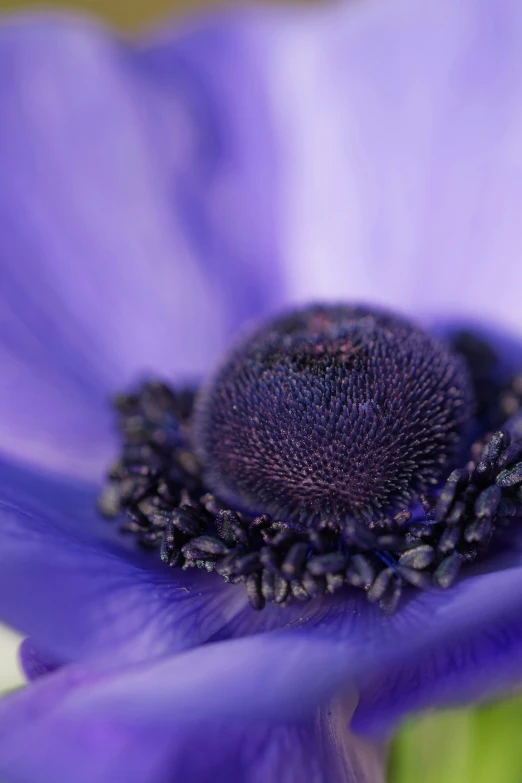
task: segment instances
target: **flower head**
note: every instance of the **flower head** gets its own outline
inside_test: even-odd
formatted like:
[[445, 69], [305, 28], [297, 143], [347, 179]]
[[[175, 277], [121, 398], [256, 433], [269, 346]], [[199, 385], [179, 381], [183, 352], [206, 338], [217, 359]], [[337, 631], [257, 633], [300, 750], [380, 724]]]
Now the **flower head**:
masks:
[[[464, 435], [472, 397], [461, 363], [433, 335], [392, 318], [384, 337], [373, 307], [385, 307], [423, 322], [468, 316], [520, 333], [520, 125], [521, 11], [515, 1], [397, 2], [298, 11], [245, 11], [204, 18], [137, 44], [117, 42], [106, 32], [62, 19], [6, 22], [0, 33], [2, 112], [0, 135], [5, 187], [0, 209], [3, 240], [0, 415], [2, 429], [0, 614], [33, 639], [22, 648], [28, 672], [39, 679], [0, 704], [0, 777], [38, 783], [166, 782], [174, 779], [378, 781], [379, 750], [362, 748], [346, 731], [355, 687], [359, 696], [351, 727], [382, 738], [407, 710], [480, 698], [520, 680], [522, 567], [519, 516], [519, 419], [512, 420], [489, 442], [477, 442], [468, 465], [455, 447]], [[379, 404], [409, 405], [410, 386], [426, 383], [427, 420], [419, 415], [419, 386], [410, 413], [421, 442], [413, 447], [405, 418], [397, 417], [406, 461], [393, 462], [389, 427], [381, 452], [360, 444], [362, 460], [386, 459], [396, 478], [361, 473], [364, 486], [352, 485], [350, 499], [324, 499], [324, 487], [341, 463], [315, 465], [321, 492], [278, 482], [272, 453], [254, 474], [255, 439], [234, 428], [223, 405], [225, 385], [243, 398], [242, 426], [255, 437], [245, 407], [299, 372], [305, 383], [282, 401], [312, 393], [315, 444], [322, 445], [324, 402], [313, 400], [314, 367], [325, 373], [361, 360], [357, 348], [374, 332], [383, 340], [393, 369], [386, 379], [408, 380], [401, 395], [380, 393]], [[130, 474], [112, 474], [134, 535], [125, 538], [95, 511], [104, 469], [118, 452], [108, 400], [116, 390], [133, 390], [143, 376], [166, 379], [176, 392], [154, 385], [138, 395], [148, 427], [161, 406], [177, 410], [169, 425], [149, 428], [176, 471], [147, 498], [130, 493], [154, 478], [150, 457], [153, 450], [120, 398], [126, 449], [135, 435], [150, 472], [119, 486]], [[269, 324], [274, 311], [318, 301], [371, 302], [372, 316], [326, 328], [306, 315], [296, 334], [292, 325], [230, 357], [212, 379], [209, 368], [250, 316]], [[504, 379], [469, 364], [478, 414], [498, 423], [487, 399], [517, 407], [517, 386], [501, 391]], [[317, 527], [318, 508], [325, 512], [327, 552], [347, 557], [340, 571], [296, 575], [324, 543]], [[273, 545], [286, 592], [281, 602], [265, 599], [276, 586], [260, 569], [263, 530]], [[219, 574], [215, 546], [240, 549], [247, 528], [250, 563]], [[210, 379], [192, 427], [189, 397], [176, 391], [194, 377]], [[378, 422], [376, 397], [356, 391], [357, 426]], [[271, 503], [287, 529], [250, 525]], [[517, 352], [491, 332], [488, 339], [507, 366]], [[376, 355], [369, 349], [359, 378], [378, 377]], [[396, 370], [411, 339], [414, 372]], [[438, 496], [410, 510], [434, 479]], [[236, 379], [246, 361], [257, 393]], [[265, 421], [264, 437], [274, 441], [281, 428]], [[353, 525], [334, 530], [347, 509]], [[301, 430], [291, 438], [305, 458]], [[466, 565], [456, 576], [454, 552]], [[267, 358], [269, 386], [261, 385]]]

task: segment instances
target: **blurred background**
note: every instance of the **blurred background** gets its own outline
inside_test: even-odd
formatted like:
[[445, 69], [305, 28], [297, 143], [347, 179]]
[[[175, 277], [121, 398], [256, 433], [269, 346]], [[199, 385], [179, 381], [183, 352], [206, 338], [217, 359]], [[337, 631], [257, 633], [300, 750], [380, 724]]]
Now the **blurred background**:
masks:
[[[522, 696], [515, 695], [501, 702], [486, 704], [476, 709], [461, 709], [417, 716], [406, 723], [393, 742], [390, 755], [389, 783], [501, 783], [522, 783], [522, 748], [518, 737], [522, 723]], [[150, 28], [167, 17], [186, 15], [198, 9], [220, 6], [222, 0], [127, 0], [56, 0], [52, 4], [22, 0], [0, 0], [0, 13], [15, 13], [24, 10], [65, 10], [92, 15], [123, 31], [133, 33]], [[24, 680], [16, 658], [20, 637], [9, 630], [0, 628], [0, 694], [23, 685]], [[293, 0], [293, 2], [317, 2], [320, 0]]]
[[[146, 0], [90, 0], [56, 0], [51, 3], [41, 2], [31, 2], [31, 0], [0, 0], [0, 11], [5, 12], [18, 11], [25, 8], [43, 10], [62, 9], [73, 10], [94, 15], [107, 21], [121, 30], [134, 31], [150, 27], [167, 16], [189, 13], [195, 9], [215, 7], [223, 4], [223, 0]], [[244, 2], [246, 0], [232, 0], [228, 5]]]

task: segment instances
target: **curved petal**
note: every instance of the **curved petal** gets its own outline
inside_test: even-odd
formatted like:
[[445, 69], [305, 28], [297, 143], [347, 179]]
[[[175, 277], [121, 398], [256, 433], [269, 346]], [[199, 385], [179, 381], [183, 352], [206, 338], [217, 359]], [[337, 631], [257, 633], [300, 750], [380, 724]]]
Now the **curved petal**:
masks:
[[[0, 462], [0, 619], [32, 637], [32, 645], [41, 651], [36, 657], [52, 661], [53, 666], [71, 660], [96, 660], [98, 665], [120, 665], [178, 651], [208, 641], [268, 632], [294, 626], [303, 620], [303, 606], [297, 602], [285, 608], [271, 604], [261, 613], [251, 608], [243, 585], [227, 585], [220, 577], [192, 569], [186, 572], [168, 568], [160, 562], [157, 551], [141, 552], [117, 532], [114, 525], [98, 517], [95, 510], [97, 489], [90, 484], [62, 479], [58, 481], [30, 470]], [[323, 603], [314, 608], [313, 615], [323, 612]]]
[[[163, 155], [162, 163], [173, 174], [181, 168], [184, 176], [178, 177], [172, 192], [184, 224], [190, 227], [195, 249], [205, 260], [205, 273], [217, 290], [225, 289], [231, 311], [225, 314], [227, 327], [231, 333], [244, 321], [259, 317], [285, 301], [284, 273], [279, 264], [278, 172], [279, 162], [268, 109], [269, 96], [266, 91], [261, 64], [251, 47], [259, 21], [266, 15], [262, 8], [223, 10], [177, 24], [172, 30], [163, 29], [142, 41], [132, 55], [141, 81], [149, 90], [154, 123], [149, 129]], [[172, 139], [180, 119], [180, 97], [184, 99], [193, 125], [193, 137], [183, 149], [175, 149]]]
[[354, 728], [375, 735], [385, 735], [406, 713], [420, 709], [459, 705], [494, 697], [510, 690], [522, 681], [522, 624], [518, 599], [522, 585], [520, 537], [512, 542], [514, 551], [488, 563], [488, 570], [465, 578], [445, 595], [421, 596], [402, 612], [395, 622], [402, 635], [400, 654], [393, 655], [388, 664], [360, 679], [361, 697], [354, 719]]
[[32, 647], [40, 651], [36, 657], [51, 661], [54, 666], [70, 660], [96, 660], [97, 665], [117, 665], [170, 653], [208, 641], [266, 632], [294, 626], [303, 616], [303, 607], [296, 603], [284, 608], [270, 604], [262, 613], [251, 608], [243, 585], [228, 585], [217, 576], [192, 569], [186, 572], [168, 568], [160, 562], [157, 551], [147, 552], [136, 551], [135, 543], [124, 538], [114, 526], [96, 515], [97, 488], [77, 480], [53, 479], [33, 471], [0, 461], [0, 521], [2, 545], [0, 549], [0, 619], [32, 637]]
[[522, 626], [519, 608], [513, 614], [492, 619], [469, 632], [452, 639], [443, 638], [434, 642], [432, 646], [424, 645], [421, 650], [405, 651], [401, 660], [393, 662], [376, 676], [364, 679], [361, 690], [360, 702], [353, 720], [354, 730], [376, 737], [387, 736], [408, 713], [421, 710], [465, 705], [507, 694], [522, 683]]
[[[262, 633], [294, 626], [303, 620], [303, 606], [297, 602], [285, 608], [271, 604], [262, 612], [255, 612], [249, 604], [244, 586], [227, 584], [214, 574], [168, 568], [160, 561], [157, 551], [141, 552], [117, 532], [117, 528], [96, 515], [96, 488], [89, 484], [63, 479], [57, 481], [26, 469], [0, 462], [0, 619], [34, 638], [32, 643], [53, 666], [71, 660], [90, 660], [100, 666], [116, 666], [171, 653], [209, 641]], [[314, 609], [314, 615], [323, 611], [323, 603]]]
[[[384, 736], [405, 713], [422, 708], [467, 703], [500, 694], [510, 689], [522, 680], [522, 626], [521, 613], [522, 577], [522, 536], [512, 533], [509, 543], [510, 551], [486, 560], [482, 566], [464, 569], [461, 580], [446, 592], [411, 592], [396, 615], [387, 617], [366, 602], [365, 596], [345, 590], [322, 601], [313, 601], [291, 619], [287, 614], [286, 625], [296, 639], [324, 640], [345, 650], [346, 675], [350, 674], [361, 692], [353, 723], [354, 729], [378, 736]], [[253, 632], [252, 623], [260, 621], [243, 611], [234, 616], [215, 638]]]
[[[353, 783], [380, 783], [383, 779], [382, 750], [352, 736], [347, 728], [354, 700], [337, 698], [328, 708], [321, 708], [340, 675], [341, 650], [315, 643], [294, 644], [289, 638], [266, 637], [212, 645], [126, 674], [100, 678], [70, 666], [33, 684], [30, 688], [0, 704], [0, 774], [9, 779], [38, 783], [49, 780], [103, 783], [118, 779], [139, 783], [163, 783], [177, 778], [200, 782], [218, 779], [255, 783], [270, 780]], [[205, 753], [201, 753], [201, 736], [205, 736]], [[272, 687], [266, 687], [268, 676]]]
[[154, 553], [128, 551], [117, 537], [101, 536], [103, 521], [96, 522], [94, 509], [96, 497], [92, 487], [78, 483], [54, 483], [22, 469], [4, 466], [0, 473], [8, 488], [0, 488], [0, 522], [2, 544], [0, 548], [0, 618], [34, 638], [34, 642], [55, 665], [70, 660], [95, 660], [98, 666], [121, 666], [133, 661], [145, 660], [204, 642], [226, 624], [247, 600], [244, 591], [231, 588], [213, 575], [168, 570]]
[[506, 692], [522, 680], [522, 627], [520, 598], [522, 587], [522, 553], [520, 537], [513, 536], [511, 552], [487, 560], [482, 568], [470, 569], [456, 585], [445, 592], [422, 593], [410, 598], [396, 615], [387, 618], [371, 613], [369, 606], [358, 614], [349, 611], [339, 603], [337, 610], [320, 619], [314, 630], [322, 629], [323, 638], [329, 636], [337, 642], [358, 648], [364, 663], [356, 674], [361, 697], [352, 724], [355, 730], [382, 737], [408, 712], [419, 709], [469, 703]]
[[[2, 524], [2, 546], [0, 550], [0, 617], [31, 636], [53, 665], [72, 660], [89, 661], [98, 668], [116, 668], [165, 655], [209, 641], [286, 629], [296, 646], [302, 636], [308, 644], [321, 641], [343, 650], [344, 676], [355, 678], [364, 691], [357, 719], [366, 731], [382, 730], [387, 712], [380, 706], [391, 693], [388, 723], [404, 710], [447, 698], [450, 684], [454, 697], [465, 701], [511, 685], [522, 676], [518, 639], [522, 631], [519, 619], [522, 590], [522, 541], [513, 537], [511, 554], [487, 563], [489, 570], [481, 574], [471, 570], [455, 587], [444, 593], [414, 594], [394, 617], [388, 618], [366, 602], [365, 596], [348, 590], [304, 606], [296, 602], [286, 608], [271, 606], [259, 613], [250, 609], [243, 586], [225, 585], [216, 575], [168, 570], [154, 554], [131, 553], [93, 533], [93, 525], [86, 527], [94, 499], [90, 488], [60, 484], [58, 493], [46, 481], [39, 485], [32, 476], [19, 470], [18, 482], [34, 491], [32, 501], [5, 492], [0, 512]], [[469, 667], [458, 691], [453, 684], [455, 656], [463, 651], [477, 664]], [[420, 675], [413, 682], [409, 672], [429, 673], [428, 681]], [[496, 638], [507, 641], [498, 653]], [[11, 468], [10, 486], [17, 484]]]
[[[205, 47], [209, 36], [205, 20], [169, 44], [168, 67], [149, 63], [139, 48], [115, 39], [105, 31], [79, 21], [49, 17], [25, 18], [0, 25], [0, 91], [3, 97], [0, 124], [0, 160], [3, 173], [0, 212], [3, 253], [0, 276], [1, 301], [0, 360], [0, 420], [3, 452], [36, 465], [97, 479], [112, 447], [106, 394], [149, 372], [166, 377], [192, 376], [205, 370], [246, 315], [258, 317], [273, 306], [282, 294], [272, 236], [273, 203], [267, 199], [259, 209], [260, 191], [274, 163], [270, 144], [256, 144], [263, 133], [262, 89], [254, 72], [247, 77], [242, 42], [223, 20], [211, 28], [222, 44], [212, 52]], [[237, 72], [244, 75], [230, 95], [228, 79]]]
[[464, 310], [518, 328], [517, 256], [520, 150], [518, 142], [521, 12], [515, 0], [418, 3], [408, 0], [391, 5], [371, 3], [303, 13], [271, 12], [192, 23], [175, 36], [136, 51], [76, 22], [16, 22], [4, 26], [0, 37], [4, 106], [1, 134], [6, 176], [0, 217], [6, 249], [4, 322], [3, 447], [16, 456], [86, 475], [97, 475], [110, 447], [102, 408], [106, 388], [125, 383], [138, 371], [195, 373], [205, 367], [239, 317], [269, 308], [281, 295], [274, 264], [277, 225], [279, 250], [288, 263], [287, 279], [295, 299], [323, 296], [378, 299], [416, 312]]
[[289, 286], [296, 301], [348, 298], [379, 302], [422, 316], [473, 315], [521, 332], [522, 324], [519, 295], [522, 279], [519, 253], [522, 212], [522, 97], [519, 87], [522, 76], [522, 6], [515, 0], [459, 0], [399, 0], [389, 3], [371, 2], [335, 5], [277, 25], [268, 23], [258, 41], [264, 52], [265, 71], [281, 158], [282, 253], [287, 267]]
[[229, 585], [213, 574], [167, 568], [160, 562], [157, 552], [139, 552], [107, 522], [96, 516], [96, 488], [78, 481], [55, 480], [16, 466], [0, 463], [0, 513], [2, 545], [0, 549], [0, 618], [33, 638], [32, 643], [54, 666], [67, 661], [90, 660], [98, 665], [116, 666], [171, 653], [206, 642], [305, 626], [320, 637], [333, 626], [334, 638], [339, 606], [349, 615], [358, 611], [360, 597], [350, 593], [339, 602], [334, 596], [304, 607], [296, 602], [286, 607], [270, 604], [260, 613], [251, 608], [243, 585]]

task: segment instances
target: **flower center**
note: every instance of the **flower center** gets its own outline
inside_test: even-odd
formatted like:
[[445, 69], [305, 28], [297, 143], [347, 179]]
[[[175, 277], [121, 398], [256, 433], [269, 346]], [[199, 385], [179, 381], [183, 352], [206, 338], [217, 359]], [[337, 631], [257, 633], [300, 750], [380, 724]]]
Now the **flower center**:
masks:
[[440, 481], [457, 452], [472, 411], [470, 383], [464, 362], [427, 334], [401, 318], [360, 306], [312, 307], [280, 319], [260, 330], [231, 354], [199, 398], [195, 419], [195, 437], [206, 471], [206, 480], [215, 493], [235, 506], [252, 513], [268, 512], [284, 519], [309, 523], [323, 519], [338, 521], [353, 517], [371, 520], [377, 512], [396, 511]]
[[[348, 585], [364, 589], [369, 600], [390, 613], [397, 607], [404, 586], [448, 588], [456, 578], [461, 564], [484, 552], [496, 533], [522, 511], [522, 380], [518, 376], [508, 388], [498, 383], [490, 349], [467, 335], [455, 343], [461, 358], [401, 318], [359, 307], [311, 307], [269, 324], [234, 350], [202, 391], [173, 390], [159, 382], [146, 383], [135, 393], [116, 399], [123, 450], [100, 497], [100, 511], [107, 517], [126, 515], [120, 530], [135, 535], [141, 546], [159, 550], [162, 561], [172, 567], [196, 567], [215, 572], [231, 583], [244, 582], [253, 608], [261, 609], [266, 602], [305, 601]], [[475, 426], [481, 435], [464, 456], [461, 445], [470, 419], [473, 396], [477, 398]], [[518, 410], [503, 429], [487, 433]], [[460, 459], [459, 467], [450, 473], [453, 460]]]

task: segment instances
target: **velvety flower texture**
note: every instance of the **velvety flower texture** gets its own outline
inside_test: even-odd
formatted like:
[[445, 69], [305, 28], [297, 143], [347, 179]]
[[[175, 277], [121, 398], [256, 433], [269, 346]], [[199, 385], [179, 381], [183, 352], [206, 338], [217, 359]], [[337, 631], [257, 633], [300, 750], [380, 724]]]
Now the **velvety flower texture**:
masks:
[[409, 710], [477, 699], [509, 687], [522, 677], [522, 539], [514, 532], [511, 551], [468, 569], [448, 592], [416, 594], [391, 618], [348, 590], [309, 603], [252, 611], [243, 588], [199, 572], [173, 572], [119, 540], [93, 510], [104, 468], [117, 451], [107, 397], [147, 373], [175, 381], [204, 376], [246, 319], [264, 317], [286, 304], [333, 298], [382, 304], [431, 323], [467, 317], [501, 329], [500, 348], [522, 333], [520, 239], [522, 220], [522, 7], [518, 0], [371, 0], [321, 8], [236, 10], [194, 19], [132, 43], [82, 21], [48, 17], [5, 20], [0, 30], [0, 224], [2, 236], [0, 346], [0, 416], [1, 440], [0, 617], [32, 638], [21, 651], [32, 685], [0, 703], [0, 778], [17, 783], [166, 783], [172, 781], [380, 781], [379, 750], [347, 732], [350, 714], [352, 729], [381, 740]]

